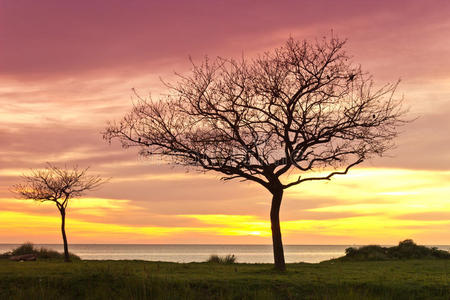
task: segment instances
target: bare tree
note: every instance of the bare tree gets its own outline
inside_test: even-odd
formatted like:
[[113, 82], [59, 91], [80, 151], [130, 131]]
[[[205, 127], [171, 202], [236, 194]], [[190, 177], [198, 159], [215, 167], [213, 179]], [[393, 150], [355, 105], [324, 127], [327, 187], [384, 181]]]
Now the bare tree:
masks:
[[[141, 156], [157, 156], [169, 159], [176, 164], [199, 167], [206, 171], [215, 171], [224, 174], [223, 180], [238, 179], [254, 181], [266, 188], [272, 195], [270, 216], [272, 233], [275, 268], [285, 270], [285, 262], [280, 228], [279, 213], [284, 189], [307, 181], [320, 180], [329, 180], [335, 175], [347, 173], [350, 168], [375, 155], [381, 155], [392, 146], [405, 111], [401, 107], [401, 101], [393, 97], [398, 83], [388, 84], [375, 89], [371, 76], [361, 70], [360, 66], [353, 64], [343, 49], [346, 42], [334, 37], [312, 42], [290, 39], [281, 47], [251, 60], [238, 60], [219, 58], [211, 62], [207, 57], [201, 65], [192, 64], [192, 73], [188, 76], [179, 75], [179, 81], [174, 84], [166, 84], [170, 92], [167, 97], [157, 100], [139, 98], [132, 110], [119, 123], [110, 123], [104, 134], [106, 140], [118, 138], [124, 147], [139, 146]], [[326, 176], [308, 176], [308, 171], [317, 169], [330, 171]], [[296, 168], [299, 175], [294, 181], [285, 173]]]
[[61, 215], [61, 229], [64, 245], [64, 253], [66, 262], [70, 261], [67, 238], [65, 230], [65, 224], [66, 210], [70, 199], [81, 196], [87, 191], [95, 189], [105, 182], [98, 176], [91, 176], [86, 174], [89, 168], [79, 169], [75, 167], [71, 169], [65, 168], [59, 168], [49, 163], [44, 170], [31, 170], [30, 175], [23, 175], [23, 183], [19, 184], [13, 186], [12, 191], [23, 199], [29, 199], [41, 202], [45, 202], [49, 201], [55, 203]]

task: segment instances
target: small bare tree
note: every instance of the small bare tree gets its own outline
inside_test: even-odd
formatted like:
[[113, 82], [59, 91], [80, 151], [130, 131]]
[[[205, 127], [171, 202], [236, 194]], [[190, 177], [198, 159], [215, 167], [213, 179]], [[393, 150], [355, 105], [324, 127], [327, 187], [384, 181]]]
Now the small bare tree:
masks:
[[44, 170], [31, 170], [30, 175], [23, 175], [23, 183], [19, 184], [13, 186], [12, 191], [22, 199], [29, 199], [41, 202], [45, 202], [49, 201], [55, 203], [61, 215], [61, 229], [64, 246], [64, 254], [66, 263], [70, 261], [67, 238], [65, 230], [65, 224], [66, 210], [70, 199], [82, 196], [87, 191], [95, 189], [105, 182], [98, 176], [91, 176], [86, 174], [88, 169], [79, 169], [75, 167], [71, 169], [65, 168], [59, 168], [49, 163]]
[[[350, 168], [375, 155], [380, 155], [393, 146], [392, 140], [397, 136], [397, 127], [403, 123], [401, 118], [405, 112], [401, 107], [401, 101], [393, 97], [397, 83], [388, 84], [376, 89], [370, 75], [362, 71], [360, 66], [353, 64], [343, 49], [346, 42], [334, 37], [313, 42], [299, 42], [291, 38], [281, 47], [249, 61], [218, 58], [212, 62], [207, 59], [200, 65], [193, 64], [192, 75], [182, 76], [176, 84], [166, 84], [170, 92], [168, 96], [156, 101], [139, 98], [131, 112], [118, 123], [110, 123], [103, 136], [108, 140], [118, 138], [124, 147], [138, 146], [142, 156], [158, 156], [168, 158], [176, 164], [199, 167], [206, 171], [215, 171], [224, 174], [223, 180], [240, 179], [258, 182], [272, 194], [270, 217], [271, 223], [275, 268], [285, 270], [285, 262], [280, 228], [279, 213], [284, 189], [307, 181], [320, 180], [329, 180], [335, 175], [347, 173]], [[307, 172], [316, 169], [330, 171], [324, 176], [308, 176]], [[300, 176], [293, 181], [285, 174], [292, 169], [296, 169]]]

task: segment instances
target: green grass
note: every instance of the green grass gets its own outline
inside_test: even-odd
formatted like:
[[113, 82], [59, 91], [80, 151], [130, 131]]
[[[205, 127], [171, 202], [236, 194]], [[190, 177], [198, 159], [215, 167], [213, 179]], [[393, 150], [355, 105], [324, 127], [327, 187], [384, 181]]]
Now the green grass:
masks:
[[28, 262], [15, 262], [0, 260], [0, 299], [397, 299], [449, 299], [450, 291], [450, 260], [409, 260], [352, 262], [348, 261], [326, 262], [318, 264], [288, 264], [288, 271], [284, 273], [275, 272], [270, 264], [239, 264], [191, 263], [187, 264], [135, 261], [76, 261], [68, 264], [58, 260]]

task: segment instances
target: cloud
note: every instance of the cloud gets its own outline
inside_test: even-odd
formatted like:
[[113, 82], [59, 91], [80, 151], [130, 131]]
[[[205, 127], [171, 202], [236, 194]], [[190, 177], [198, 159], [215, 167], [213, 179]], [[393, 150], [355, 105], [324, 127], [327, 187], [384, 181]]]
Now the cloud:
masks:
[[397, 217], [398, 219], [413, 220], [431, 221], [435, 220], [440, 221], [446, 221], [450, 220], [450, 211], [426, 211], [428, 212], [423, 212], [413, 213], [398, 215]]
[[[235, 42], [244, 39], [250, 44], [282, 30], [288, 34], [303, 28], [325, 27], [326, 32], [338, 25], [346, 33], [353, 33], [358, 37], [362, 36], [373, 43], [369, 50], [380, 49], [377, 44], [380, 32], [393, 40], [392, 47], [403, 43], [395, 32], [406, 31], [414, 24], [425, 25], [429, 23], [433, 24], [445, 17], [445, 7], [449, 4], [443, 0], [429, 5], [419, 1], [410, 1], [406, 7], [402, 2], [378, 1], [341, 1], [337, 3], [317, 2], [301, 3], [294, 1], [267, 1], [263, 2], [243, 1], [212, 2], [203, 0], [186, 2], [168, 1], [157, 3], [145, 1], [122, 2], [118, 1], [63, 2], [52, 0], [40, 1], [39, 5], [32, 0], [3, 1], [0, 19], [0, 37], [9, 43], [2, 43], [0, 69], [4, 75], [31, 76], [70, 74], [106, 69], [123, 69], [132, 74], [147, 67], [148, 63], [177, 60], [192, 55], [217, 53], [240, 52], [243, 44]], [[378, 39], [368, 39], [367, 34]], [[412, 40], [411, 35], [403, 39]]]

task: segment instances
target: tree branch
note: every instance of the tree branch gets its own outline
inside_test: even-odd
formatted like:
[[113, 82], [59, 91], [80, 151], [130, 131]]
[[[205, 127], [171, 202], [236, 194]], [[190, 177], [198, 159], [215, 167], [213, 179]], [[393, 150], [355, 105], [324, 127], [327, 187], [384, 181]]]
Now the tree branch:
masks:
[[327, 176], [321, 177], [317, 177], [301, 178], [301, 175], [296, 181], [283, 185], [283, 189], [286, 189], [292, 186], [299, 184], [303, 182], [310, 181], [327, 180], [331, 180], [332, 177], [336, 175], [344, 175], [354, 166], [359, 164], [364, 161], [362, 157], [355, 162], [347, 166], [345, 170], [343, 171], [337, 171], [329, 173]]

